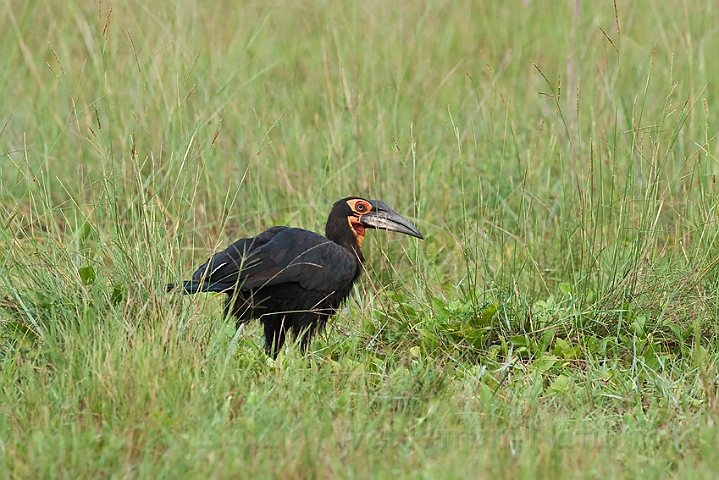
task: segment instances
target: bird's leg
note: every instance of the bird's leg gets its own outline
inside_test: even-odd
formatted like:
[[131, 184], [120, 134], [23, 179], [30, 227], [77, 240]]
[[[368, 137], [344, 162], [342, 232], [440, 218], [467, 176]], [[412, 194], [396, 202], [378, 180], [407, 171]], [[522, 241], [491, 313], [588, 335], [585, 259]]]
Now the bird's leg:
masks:
[[267, 354], [275, 359], [284, 343], [285, 339], [285, 328], [284, 324], [285, 318], [284, 316], [278, 318], [273, 316], [263, 320], [265, 340], [265, 346]]
[[306, 352], [311, 341], [316, 333], [323, 330], [328, 319], [328, 315], [320, 314], [310, 323], [301, 327], [295, 326], [295, 332], [300, 341], [300, 346], [302, 353]]

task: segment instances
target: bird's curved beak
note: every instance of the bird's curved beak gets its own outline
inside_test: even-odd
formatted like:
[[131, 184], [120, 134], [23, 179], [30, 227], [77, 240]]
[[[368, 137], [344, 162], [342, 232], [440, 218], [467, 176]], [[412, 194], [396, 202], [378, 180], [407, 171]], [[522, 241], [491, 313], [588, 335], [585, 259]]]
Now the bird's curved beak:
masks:
[[398, 232], [418, 238], [423, 240], [423, 236], [412, 223], [394, 211], [381, 201], [375, 200], [368, 202], [373, 206], [372, 211], [360, 216], [359, 220], [362, 225], [369, 228], [381, 229]]

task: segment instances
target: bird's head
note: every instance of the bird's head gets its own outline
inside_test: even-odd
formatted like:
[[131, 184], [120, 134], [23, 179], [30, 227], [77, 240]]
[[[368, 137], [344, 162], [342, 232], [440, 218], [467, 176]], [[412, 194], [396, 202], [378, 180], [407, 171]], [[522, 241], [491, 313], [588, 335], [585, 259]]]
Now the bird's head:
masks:
[[382, 229], [401, 233], [423, 239], [422, 235], [412, 223], [394, 211], [384, 203], [378, 200], [368, 200], [358, 197], [348, 197], [338, 201], [334, 204], [327, 221], [326, 230], [327, 238], [341, 244], [343, 240], [353, 240], [354, 245], [361, 249], [366, 229]]

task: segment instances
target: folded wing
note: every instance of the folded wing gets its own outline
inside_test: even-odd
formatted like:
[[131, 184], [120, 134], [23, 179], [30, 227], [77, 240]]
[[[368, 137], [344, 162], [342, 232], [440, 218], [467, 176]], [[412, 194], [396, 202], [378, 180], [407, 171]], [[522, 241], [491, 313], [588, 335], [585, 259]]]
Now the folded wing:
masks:
[[192, 280], [184, 282], [184, 293], [244, 291], [291, 282], [297, 283], [305, 289], [329, 293], [350, 284], [359, 272], [360, 264], [356, 256], [346, 249], [320, 235], [303, 229], [282, 227], [274, 227], [252, 238], [239, 240], [214, 256], [193, 274]]

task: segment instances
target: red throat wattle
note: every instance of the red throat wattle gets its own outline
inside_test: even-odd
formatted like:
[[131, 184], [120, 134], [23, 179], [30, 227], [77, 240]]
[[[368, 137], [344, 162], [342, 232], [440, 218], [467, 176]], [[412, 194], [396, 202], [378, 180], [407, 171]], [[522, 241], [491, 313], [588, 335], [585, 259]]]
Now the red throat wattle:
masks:
[[365, 226], [358, 222], [352, 222], [352, 227], [355, 232], [358, 236], [363, 237], [365, 234]]

